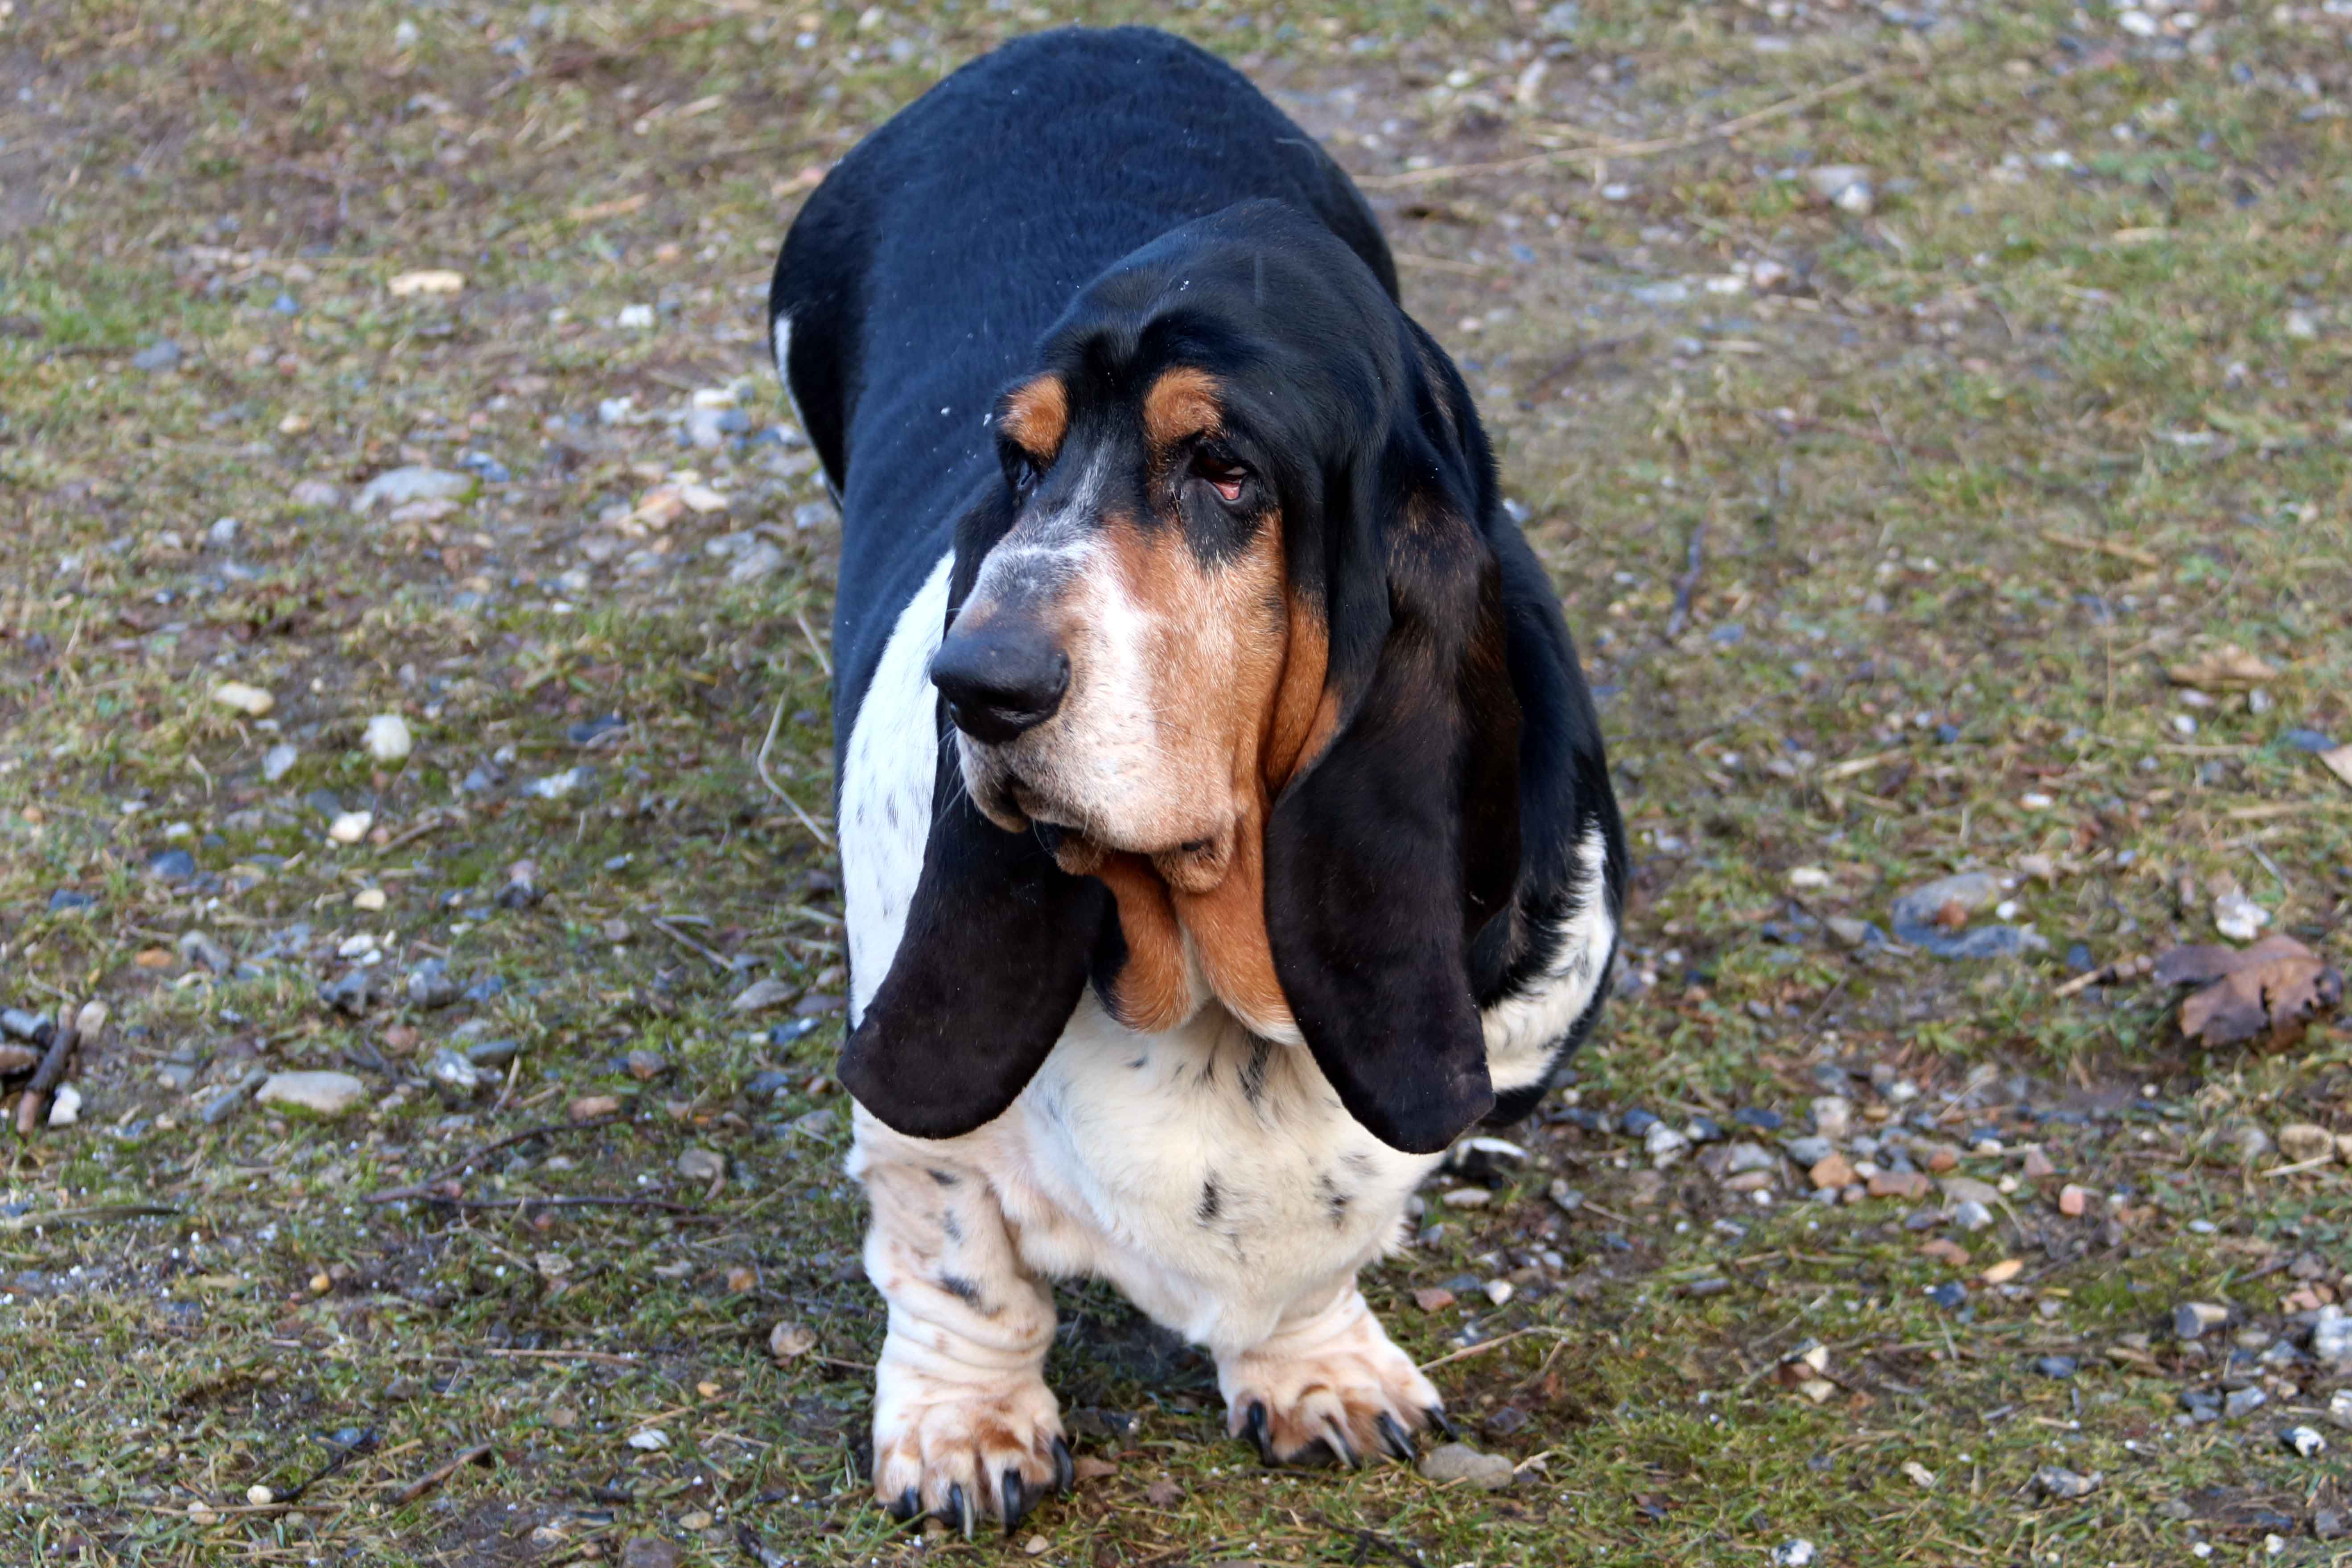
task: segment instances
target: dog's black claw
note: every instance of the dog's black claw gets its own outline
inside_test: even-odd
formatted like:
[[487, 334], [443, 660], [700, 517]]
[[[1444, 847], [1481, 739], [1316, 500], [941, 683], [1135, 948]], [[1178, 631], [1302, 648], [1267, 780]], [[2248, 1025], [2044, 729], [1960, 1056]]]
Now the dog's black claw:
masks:
[[1066, 1441], [1062, 1436], [1056, 1436], [1052, 1444], [1056, 1490], [1066, 1492], [1074, 1490], [1076, 1481], [1074, 1456]]
[[1460, 1441], [1459, 1431], [1441, 1407], [1432, 1406], [1423, 1412], [1423, 1418], [1430, 1426], [1441, 1433], [1450, 1441]]
[[969, 1540], [974, 1532], [976, 1519], [972, 1501], [960, 1483], [952, 1483], [944, 1504], [936, 1515], [947, 1525], [959, 1530]]
[[1268, 1415], [1265, 1405], [1261, 1402], [1254, 1402], [1249, 1408], [1244, 1419], [1244, 1433], [1254, 1440], [1258, 1449], [1262, 1463], [1271, 1465], [1276, 1462], [1268, 1428]]
[[918, 1487], [910, 1485], [889, 1506], [888, 1510], [895, 1519], [902, 1522], [913, 1520], [922, 1511]]
[[1342, 1426], [1336, 1422], [1326, 1420], [1324, 1442], [1331, 1448], [1342, 1467], [1351, 1469], [1360, 1468], [1361, 1459]]
[[1022, 1477], [1016, 1469], [1008, 1467], [1003, 1473], [1000, 1485], [1000, 1499], [1005, 1531], [1009, 1536], [1024, 1516], [1031, 1505]]
[[1414, 1447], [1409, 1436], [1391, 1414], [1383, 1410], [1377, 1417], [1377, 1426], [1389, 1453], [1401, 1462], [1411, 1463], [1415, 1456]]

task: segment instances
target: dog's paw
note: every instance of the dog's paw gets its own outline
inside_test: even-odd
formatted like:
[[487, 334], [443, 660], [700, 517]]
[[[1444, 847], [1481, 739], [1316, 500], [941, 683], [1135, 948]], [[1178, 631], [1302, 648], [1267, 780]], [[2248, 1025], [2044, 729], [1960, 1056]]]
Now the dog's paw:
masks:
[[1219, 1383], [1227, 1403], [1229, 1431], [1252, 1438], [1267, 1464], [1339, 1463], [1353, 1467], [1381, 1456], [1409, 1462], [1414, 1455], [1414, 1434], [1425, 1426], [1446, 1427], [1441, 1395], [1408, 1356], [1392, 1343], [1369, 1310], [1359, 1310], [1340, 1331], [1308, 1342], [1286, 1335], [1219, 1363]]
[[928, 1512], [971, 1536], [982, 1520], [1000, 1521], [1009, 1531], [1042, 1497], [1074, 1484], [1073, 1459], [1059, 1422], [1057, 1400], [1043, 1382], [1034, 1377], [996, 1389], [941, 1384], [924, 1388], [886, 1390], [877, 1396], [874, 1436], [875, 1496], [895, 1517], [908, 1521]]

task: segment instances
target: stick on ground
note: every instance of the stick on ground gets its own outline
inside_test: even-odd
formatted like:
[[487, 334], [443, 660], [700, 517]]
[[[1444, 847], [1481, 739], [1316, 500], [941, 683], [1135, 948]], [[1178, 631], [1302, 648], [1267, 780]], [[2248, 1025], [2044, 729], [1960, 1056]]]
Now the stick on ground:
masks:
[[483, 1443], [463, 1451], [411, 1482], [395, 1494], [392, 1500], [395, 1508], [415, 1501], [445, 1482], [452, 1475], [467, 1464], [480, 1459], [493, 1453], [494, 1444]]

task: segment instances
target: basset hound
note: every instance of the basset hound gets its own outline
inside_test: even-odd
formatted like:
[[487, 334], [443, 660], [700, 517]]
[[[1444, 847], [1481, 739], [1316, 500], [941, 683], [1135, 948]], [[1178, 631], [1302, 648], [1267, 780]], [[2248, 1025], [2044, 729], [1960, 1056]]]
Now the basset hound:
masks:
[[1596, 717], [1552, 586], [1502, 502], [1492, 453], [1460, 374], [1399, 304], [1395, 266], [1365, 202], [1337, 164], [1232, 68], [1161, 32], [1051, 31], [1007, 46], [950, 75], [846, 155], [805, 203], [782, 247], [771, 294], [774, 356], [844, 517], [835, 622], [836, 813], [846, 901], [851, 1019], [837, 1073], [856, 1101], [852, 1169], [872, 1203], [864, 1262], [889, 1312], [877, 1372], [872, 1468], [877, 1498], [901, 1515], [1013, 1521], [1072, 1474], [1055, 1396], [1043, 1380], [1057, 1277], [1097, 1276], [1213, 1355], [1231, 1426], [1271, 1461], [1412, 1456], [1414, 1433], [1443, 1419], [1441, 1396], [1369, 1312], [1356, 1275], [1400, 1241], [1408, 1199], [1457, 1134], [1526, 1113], [1594, 1024], [1617, 942], [1626, 855]]

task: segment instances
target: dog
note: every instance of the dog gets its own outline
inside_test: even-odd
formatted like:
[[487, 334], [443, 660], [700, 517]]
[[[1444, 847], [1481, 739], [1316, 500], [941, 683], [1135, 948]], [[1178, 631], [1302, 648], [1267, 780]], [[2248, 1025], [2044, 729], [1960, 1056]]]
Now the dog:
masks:
[[1597, 720], [1552, 586], [1502, 502], [1489, 445], [1456, 367], [1400, 307], [1393, 259], [1344, 171], [1234, 69], [1165, 33], [1127, 28], [1044, 32], [1008, 45], [949, 76], [849, 153], [809, 197], [782, 246], [770, 295], [775, 362], [844, 519], [835, 629], [836, 790], [851, 987], [838, 1078], [856, 1100], [851, 1170], [871, 1200], [864, 1266], [888, 1305], [873, 1411], [872, 1484], [896, 1515], [1013, 1524], [1073, 1471], [1044, 1363], [1055, 1325], [1051, 1280], [1092, 1275], [1213, 1355], [1231, 1427], [1274, 1462], [1412, 1457], [1416, 1433], [1444, 1420], [1440, 1394], [1383, 1332], [1356, 1286], [1358, 1271], [1400, 1243], [1407, 1200], [1459, 1133], [1526, 1114], [1594, 1024], [1616, 948], [1627, 858]]

